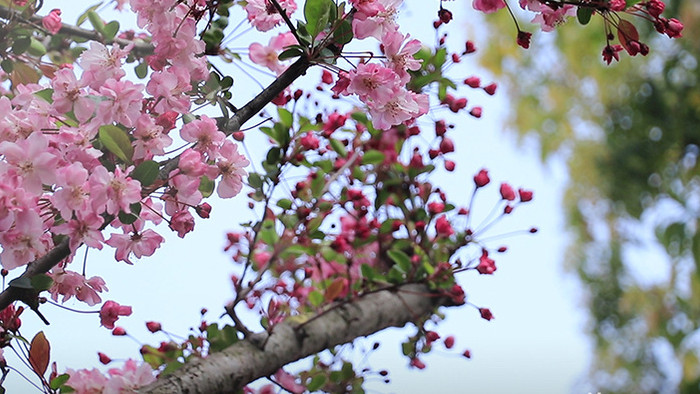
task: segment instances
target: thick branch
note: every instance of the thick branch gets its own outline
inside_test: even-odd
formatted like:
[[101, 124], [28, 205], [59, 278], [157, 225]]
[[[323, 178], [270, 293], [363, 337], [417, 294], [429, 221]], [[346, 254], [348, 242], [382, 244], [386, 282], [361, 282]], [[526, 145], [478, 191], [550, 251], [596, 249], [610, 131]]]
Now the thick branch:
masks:
[[270, 336], [265, 332], [258, 333], [206, 358], [194, 360], [173, 373], [140, 390], [141, 393], [227, 393], [236, 392], [249, 383], [261, 377], [272, 375], [283, 366], [337, 345], [347, 343], [361, 336], [366, 336], [390, 327], [400, 327], [432, 313], [437, 306], [451, 305], [449, 299], [437, 296], [424, 285], [412, 284], [402, 286], [397, 290], [384, 290], [364, 296], [356, 301], [345, 304], [317, 317], [305, 324], [283, 322], [275, 326]]

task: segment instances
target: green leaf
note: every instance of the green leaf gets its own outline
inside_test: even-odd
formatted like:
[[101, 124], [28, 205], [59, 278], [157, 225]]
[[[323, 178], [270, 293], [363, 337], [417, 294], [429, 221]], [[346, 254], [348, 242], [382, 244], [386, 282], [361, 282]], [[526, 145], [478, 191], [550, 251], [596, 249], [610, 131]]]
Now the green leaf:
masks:
[[593, 9], [592, 8], [584, 7], [578, 7], [577, 10], [577, 18], [579, 22], [581, 25], [585, 25], [589, 23], [591, 19], [593, 13]]
[[5, 59], [0, 62], [0, 66], [2, 69], [4, 71], [9, 74], [10, 73], [13, 71], [14, 67], [14, 63], [12, 60], [8, 59]]
[[315, 376], [314, 376], [307, 386], [306, 385], [307, 390], [311, 392], [316, 391], [322, 387], [326, 382], [326, 378], [327, 379], [325, 375], [320, 374]]
[[373, 268], [367, 264], [362, 264], [361, 267], [361, 272], [363, 277], [369, 281], [374, 281], [377, 276], [377, 274], [374, 268]]
[[130, 213], [126, 213], [126, 212], [120, 210], [118, 214], [118, 218], [120, 222], [126, 225], [133, 224], [138, 218], [137, 216]]
[[293, 204], [291, 200], [287, 199], [281, 199], [277, 202], [277, 206], [283, 209], [287, 210], [291, 209]]
[[135, 73], [138, 78], [142, 79], [146, 77], [148, 73], [148, 66], [147, 62], [144, 61], [140, 63], [134, 68]]
[[261, 178], [260, 174], [256, 173], [250, 173], [248, 176], [248, 182], [249, 186], [256, 190], [262, 188], [263, 182], [262, 178]]
[[385, 159], [385, 154], [379, 151], [375, 150], [371, 150], [367, 152], [366, 152], [363, 157], [361, 163], [363, 164], [367, 164], [376, 165], [382, 163]]
[[24, 37], [16, 39], [15, 39], [12, 45], [12, 50], [13, 54], [17, 55], [21, 55], [22, 54], [30, 47], [31, 43], [31, 38], [29, 37]]
[[88, 18], [88, 13], [91, 11], [95, 12], [94, 11], [103, 4], [100, 2], [89, 8], [79, 16], [77, 20], [76, 25], [79, 26]]
[[202, 194], [203, 198], [206, 198], [212, 195], [214, 191], [215, 187], [215, 181], [210, 179], [206, 176], [202, 176], [200, 179], [200, 184], [198, 189]]
[[403, 273], [410, 272], [412, 264], [410, 258], [407, 254], [402, 251], [398, 250], [391, 250], [387, 252], [387, 253], [390, 258], [394, 261]]
[[50, 388], [54, 390], [56, 390], [59, 388], [69, 380], [70, 376], [69, 374], [61, 374], [52, 379], [50, 383]]
[[278, 107], [278, 114], [280, 119], [280, 123], [288, 129], [292, 127], [293, 123], [293, 116], [291, 112], [286, 109], [282, 107]]
[[54, 89], [47, 88], [36, 92], [34, 92], [34, 95], [41, 98], [49, 103], [53, 103], [52, 95], [54, 91], [52, 90]]
[[331, 18], [332, 8], [335, 8], [335, 4], [330, 0], [307, 0], [304, 9], [304, 14], [306, 22], [306, 27], [307, 31], [312, 38], [316, 38], [317, 35], [326, 28]]
[[336, 139], [330, 139], [330, 144], [334, 151], [340, 155], [341, 157], [346, 158], [348, 154], [344, 144], [340, 141]]
[[308, 296], [308, 298], [312, 306], [317, 307], [323, 303], [324, 299], [324, 297], [322, 293], [317, 290], [313, 290], [315, 291], [310, 292]]
[[111, 21], [105, 25], [103, 30], [103, 34], [105, 41], [109, 42], [113, 41], [114, 38], [119, 31], [120, 26], [118, 21]]
[[46, 274], [38, 274], [30, 278], [31, 284], [34, 289], [41, 292], [47, 290], [52, 286], [53, 282], [52, 278]]
[[150, 186], [157, 179], [159, 172], [159, 164], [152, 160], [147, 160], [138, 165], [132, 172], [130, 175], [132, 179], [138, 180], [142, 186]]
[[268, 245], [273, 246], [276, 244], [279, 239], [279, 236], [275, 228], [275, 224], [273, 220], [265, 220], [262, 225], [262, 228], [260, 232], [260, 236], [263, 242]]
[[99, 33], [104, 36], [104, 29], [105, 25], [103, 20], [95, 10], [89, 10], [87, 13], [87, 17], [94, 29]]
[[129, 137], [127, 133], [119, 127], [112, 125], [107, 125], [99, 127], [99, 139], [106, 148], [124, 162], [129, 163], [131, 162], [133, 156], [134, 150]]
[[351, 24], [348, 20], [343, 20], [340, 24], [335, 30], [333, 35], [334, 43], [340, 46], [344, 45], [348, 43], [352, 40], [353, 36]]
[[289, 59], [301, 56], [303, 53], [303, 51], [297, 47], [292, 47], [287, 49], [286, 49], [279, 54], [278, 53], [278, 58], [280, 61]]
[[30, 38], [31, 42], [29, 48], [27, 48], [27, 53], [28, 53], [33, 56], [40, 57], [46, 54], [47, 50], [43, 43], [33, 37]]

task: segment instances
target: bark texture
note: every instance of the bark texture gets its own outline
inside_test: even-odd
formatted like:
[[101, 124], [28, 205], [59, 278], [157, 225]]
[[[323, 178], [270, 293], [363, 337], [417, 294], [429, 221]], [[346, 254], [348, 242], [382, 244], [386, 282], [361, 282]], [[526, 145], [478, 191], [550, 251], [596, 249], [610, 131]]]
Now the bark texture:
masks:
[[391, 290], [384, 290], [368, 294], [354, 301], [343, 304], [302, 324], [284, 322], [276, 325], [269, 336], [267, 332], [257, 333], [219, 352], [187, 364], [173, 373], [140, 390], [141, 393], [234, 393], [249, 383], [261, 377], [272, 375], [283, 366], [337, 345], [347, 343], [360, 336], [366, 336], [390, 327], [399, 327], [430, 314], [440, 305], [451, 306], [449, 299], [435, 295], [424, 285], [410, 284]]

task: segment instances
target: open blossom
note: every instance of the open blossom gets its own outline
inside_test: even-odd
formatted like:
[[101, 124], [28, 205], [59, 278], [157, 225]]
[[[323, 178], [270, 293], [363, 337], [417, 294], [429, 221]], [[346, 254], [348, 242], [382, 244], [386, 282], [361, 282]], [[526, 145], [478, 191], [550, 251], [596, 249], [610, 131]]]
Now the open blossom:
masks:
[[49, 275], [53, 281], [49, 291], [53, 300], [57, 301], [59, 296], [62, 296], [61, 302], [63, 303], [72, 297], [76, 297], [79, 300], [86, 303], [90, 306], [94, 306], [102, 301], [98, 294], [107, 289], [104, 280], [97, 276], [87, 279], [82, 275], [76, 272], [59, 269], [54, 269]]
[[136, 127], [133, 133], [135, 139], [133, 143], [134, 147], [133, 159], [151, 159], [155, 155], [163, 155], [165, 152], [165, 148], [171, 145], [173, 140], [164, 131], [163, 127], [155, 123], [155, 119], [151, 116], [146, 114], [142, 114], [137, 118]]
[[391, 127], [416, 118], [427, 112], [428, 106], [427, 95], [423, 94], [418, 94], [401, 89], [388, 101], [380, 105], [374, 105], [370, 102], [369, 107], [369, 111], [372, 116], [372, 123], [375, 128], [385, 130]]
[[69, 248], [74, 252], [82, 244], [101, 250], [104, 242], [104, 238], [102, 234], [101, 229], [104, 219], [100, 216], [90, 211], [79, 211], [77, 218], [68, 220], [68, 221], [57, 226], [52, 230], [58, 234], [64, 234], [69, 236]]
[[504, 8], [506, 5], [504, 0], [473, 0], [473, 8], [477, 10], [481, 11], [485, 13], [491, 13], [495, 12], [500, 9]]
[[564, 22], [566, 16], [567, 17], [576, 16], [576, 7], [570, 4], [563, 5], [554, 9], [542, 3], [538, 0], [520, 0], [520, 5], [523, 9], [527, 9], [536, 13], [537, 14], [531, 22], [540, 24], [542, 31], [548, 32], [553, 31], [555, 27]]
[[[249, 0], [245, 7], [250, 23], [258, 30], [264, 32], [270, 30], [282, 22], [282, 17], [278, 12], [276, 7], [268, 0]], [[297, 6], [294, 0], [279, 0], [278, 2], [281, 8], [289, 15], [290, 15], [296, 10]]]
[[115, 168], [114, 173], [108, 172], [105, 167], [99, 166], [94, 169], [89, 179], [90, 185], [90, 193], [92, 201], [92, 209], [96, 212], [100, 213], [104, 210], [110, 214], [117, 214], [120, 210], [127, 213], [131, 212], [130, 205], [141, 201], [141, 187], [140, 182], [128, 177], [126, 173], [119, 167]]
[[99, 42], [91, 41], [90, 48], [82, 53], [77, 62], [83, 70], [80, 80], [81, 84], [89, 86], [94, 89], [99, 89], [109, 78], [119, 80], [126, 74], [122, 67], [122, 60], [128, 55], [134, 45], [131, 44], [124, 48], [120, 48], [119, 45], [113, 45], [111, 50]]
[[349, 93], [357, 94], [361, 100], [366, 101], [371, 100], [380, 104], [391, 100], [395, 93], [400, 87], [400, 81], [398, 75], [391, 69], [375, 63], [360, 63], [355, 70], [350, 71], [348, 75], [350, 83], [346, 90]]
[[15, 213], [15, 225], [7, 231], [0, 233], [0, 244], [2, 244], [2, 253], [0, 253], [0, 261], [3, 268], [10, 270], [26, 264], [45, 254], [52, 245], [50, 235], [44, 232], [44, 222], [37, 211], [30, 209], [26, 209]]
[[222, 177], [217, 187], [217, 194], [222, 198], [230, 198], [241, 192], [243, 177], [247, 175], [245, 169], [250, 163], [245, 156], [241, 155], [237, 149], [237, 145], [230, 140], [226, 140], [220, 149], [218, 158], [216, 164]]
[[131, 234], [119, 234], [115, 233], [105, 242], [116, 249], [115, 256], [117, 260], [132, 264], [129, 257], [133, 252], [135, 257], [140, 258], [144, 256], [151, 256], [164, 240], [162, 236], [150, 229], [144, 231]]
[[31, 193], [39, 194], [42, 188], [42, 184], [54, 184], [56, 175], [55, 170], [58, 163], [58, 159], [53, 153], [53, 149], [49, 149], [49, 140], [40, 132], [34, 132], [25, 140], [20, 140], [16, 142], [5, 141], [0, 143], [0, 154], [4, 155], [5, 161], [0, 166], [0, 174], [4, 174], [5, 177], [17, 177], [21, 182], [21, 187]]
[[184, 125], [181, 130], [181, 136], [185, 141], [196, 143], [193, 149], [206, 153], [211, 157], [214, 157], [219, 148], [225, 139], [225, 134], [218, 129], [215, 121], [203, 114], [200, 119], [196, 119]]
[[132, 314], [132, 308], [129, 306], [123, 306], [113, 301], [106, 301], [101, 308], [99, 313], [101, 321], [101, 325], [109, 329], [114, 329], [114, 324], [120, 316], [128, 316]]
[[354, 36], [358, 39], [363, 39], [369, 37], [374, 37], [379, 40], [389, 32], [396, 31], [398, 28], [395, 21], [399, 6], [402, 4], [403, 0], [377, 0], [375, 5], [371, 7], [361, 7], [371, 12], [368, 13], [358, 10], [353, 17], [352, 26]]
[[191, 88], [189, 71], [184, 67], [176, 66], [172, 66], [156, 72], [151, 75], [146, 87], [146, 91], [156, 99], [157, 103], [154, 109], [159, 113], [163, 113], [170, 110], [180, 113], [187, 113], [190, 108], [190, 98], [186, 94]]
[[54, 34], [58, 33], [62, 26], [61, 15], [61, 9], [54, 9], [49, 12], [49, 14], [42, 18], [42, 25], [49, 33]]
[[112, 79], [107, 79], [99, 89], [99, 93], [104, 99], [97, 105], [97, 113], [94, 121], [100, 125], [109, 124], [116, 122], [128, 127], [135, 126], [137, 119], [141, 113], [143, 94], [142, 95], [143, 85], [139, 84], [135, 84], [129, 81], [119, 81]]
[[286, 47], [297, 44], [296, 38], [294, 36], [292, 32], [284, 32], [270, 39], [268, 46], [264, 46], [261, 44], [256, 42], [250, 45], [249, 50], [249, 56], [252, 62], [265, 67], [278, 74], [282, 73], [287, 68], [279, 62], [278, 54]]
[[94, 112], [95, 106], [95, 102], [87, 97], [80, 82], [76, 78], [72, 69], [64, 68], [56, 72], [51, 82], [54, 90], [52, 96], [54, 109], [60, 114], [64, 114], [73, 110], [77, 120], [83, 123], [90, 119]]
[[194, 219], [190, 212], [186, 210], [182, 210], [173, 215], [170, 221], [170, 228], [176, 232], [180, 238], [184, 238], [185, 235], [193, 230], [195, 224]]
[[391, 31], [383, 36], [382, 41], [383, 51], [386, 57], [388, 66], [398, 75], [402, 84], [406, 84], [410, 80], [410, 76], [407, 70], [415, 71], [420, 69], [421, 65], [421, 61], [414, 58], [413, 55], [421, 49], [421, 42], [415, 39], [409, 41], [410, 35], [405, 36], [397, 31]]

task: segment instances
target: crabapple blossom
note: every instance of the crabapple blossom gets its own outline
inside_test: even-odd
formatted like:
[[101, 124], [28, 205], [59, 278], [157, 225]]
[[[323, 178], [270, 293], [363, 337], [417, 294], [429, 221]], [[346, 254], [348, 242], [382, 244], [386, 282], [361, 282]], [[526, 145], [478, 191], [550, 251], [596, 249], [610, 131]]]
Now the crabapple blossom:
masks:
[[120, 316], [128, 316], [132, 314], [132, 308], [129, 306], [124, 306], [110, 300], [105, 302], [100, 309], [100, 313], [101, 325], [108, 329], [114, 329], [114, 324]]
[[58, 33], [62, 26], [61, 15], [61, 9], [52, 9], [41, 21], [42, 25], [49, 33], [54, 34]]
[[[264, 32], [272, 29], [282, 22], [282, 17], [275, 6], [268, 0], [249, 0], [245, 7], [250, 23], [258, 30]], [[294, 0], [279, 0], [278, 2], [281, 8], [289, 15], [290, 15], [296, 10], [297, 6]]]

